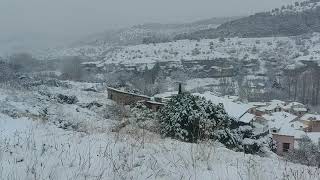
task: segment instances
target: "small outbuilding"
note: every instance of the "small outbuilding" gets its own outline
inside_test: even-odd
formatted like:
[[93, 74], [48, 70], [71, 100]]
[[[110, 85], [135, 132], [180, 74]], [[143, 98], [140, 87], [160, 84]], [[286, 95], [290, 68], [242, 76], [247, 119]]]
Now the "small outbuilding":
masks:
[[276, 153], [279, 155], [284, 155], [284, 154], [294, 150], [294, 146], [295, 138], [294, 136], [283, 135], [274, 133], [273, 135], [272, 133], [272, 139], [275, 141], [276, 145]]
[[153, 111], [159, 111], [162, 106], [163, 108], [164, 104], [164, 103], [158, 101], [162, 99], [153, 98], [146, 96], [127, 92], [113, 88], [108, 87], [107, 89], [108, 93], [108, 99], [112, 100], [118, 103], [118, 104], [127, 105], [133, 105], [139, 102], [139, 103], [143, 103], [146, 106]]
[[132, 105], [138, 103], [136, 102], [146, 101], [150, 101], [151, 99], [150, 97], [133, 93], [131, 93], [120, 90], [113, 88], [108, 87], [107, 89], [108, 93], [108, 99], [112, 100], [118, 103], [118, 104], [127, 105]]

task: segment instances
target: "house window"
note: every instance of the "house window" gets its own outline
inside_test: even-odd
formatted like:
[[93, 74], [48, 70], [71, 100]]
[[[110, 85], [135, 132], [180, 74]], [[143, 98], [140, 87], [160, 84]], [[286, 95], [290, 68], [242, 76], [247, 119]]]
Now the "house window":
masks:
[[283, 152], [288, 152], [290, 148], [290, 143], [283, 143]]
[[271, 131], [274, 133], [277, 133], [277, 130], [275, 129]]

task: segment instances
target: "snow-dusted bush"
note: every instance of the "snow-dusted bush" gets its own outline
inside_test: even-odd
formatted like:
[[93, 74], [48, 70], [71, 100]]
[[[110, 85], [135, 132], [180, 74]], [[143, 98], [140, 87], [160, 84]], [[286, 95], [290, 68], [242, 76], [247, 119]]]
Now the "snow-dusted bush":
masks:
[[201, 54], [201, 50], [200, 52], [199, 48], [196, 48], [192, 50], [192, 56], [195, 56]]
[[317, 144], [313, 143], [311, 139], [307, 136], [303, 136], [299, 142], [299, 148], [294, 150], [286, 155], [286, 158], [290, 161], [291, 161], [295, 163], [299, 163], [310, 166], [316, 166], [320, 167], [320, 143]]
[[129, 109], [129, 107], [128, 106], [127, 116], [122, 118], [121, 119], [113, 128], [112, 131], [117, 133], [121, 132], [133, 135], [137, 138], [141, 138], [144, 139], [147, 133], [153, 133], [158, 134], [159, 130], [159, 125], [157, 119], [156, 121], [157, 116], [157, 112], [155, 112], [151, 110], [142, 103], [137, 103]]
[[58, 102], [61, 103], [72, 104], [76, 104], [78, 102], [78, 98], [75, 96], [69, 96], [61, 94], [58, 94], [57, 97]]
[[158, 126], [156, 118], [157, 118], [157, 112], [155, 112], [151, 110], [143, 104], [141, 103], [137, 103], [131, 110], [130, 112], [131, 114], [129, 119], [130, 123], [131, 124], [140, 128], [148, 130], [152, 132], [157, 132], [158, 130]]
[[104, 118], [109, 119], [114, 119], [119, 121], [130, 116], [128, 115], [130, 114], [128, 110], [125, 106], [114, 103], [115, 104], [107, 105], [106, 106], [102, 113]]
[[221, 137], [219, 135], [215, 134], [215, 130], [221, 129], [221, 130], [230, 125], [231, 120], [226, 113], [222, 105], [217, 106], [201, 97], [190, 95], [192, 94], [184, 93], [176, 96], [172, 98], [160, 112], [160, 118], [159, 116], [160, 124], [161, 134], [168, 137], [172, 137], [183, 141], [190, 142], [196, 142], [200, 140], [217, 137]]

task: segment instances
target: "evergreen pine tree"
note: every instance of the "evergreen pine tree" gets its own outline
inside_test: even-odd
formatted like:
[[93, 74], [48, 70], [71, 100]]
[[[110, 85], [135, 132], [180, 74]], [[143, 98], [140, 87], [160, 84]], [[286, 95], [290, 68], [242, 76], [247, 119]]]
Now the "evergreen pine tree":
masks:
[[202, 97], [195, 96], [188, 93], [182, 93], [173, 97], [160, 111], [159, 116], [160, 131], [163, 136], [170, 137], [187, 142], [197, 142], [200, 140], [214, 139], [222, 143], [228, 148], [253, 154], [260, 152], [261, 148], [265, 142], [261, 140], [256, 140], [253, 136], [253, 130], [251, 126], [241, 126], [239, 122], [227, 115], [222, 104], [216, 105]]
[[181, 93], [171, 99], [164, 108], [161, 109], [159, 120], [160, 118], [161, 131], [162, 135], [175, 138], [181, 140], [189, 142], [195, 142], [198, 140], [209, 138], [215, 138], [214, 130], [219, 129], [223, 129], [229, 125], [231, 120], [225, 112], [221, 105], [218, 106], [214, 105], [209, 101], [207, 101], [203, 98], [186, 93]]

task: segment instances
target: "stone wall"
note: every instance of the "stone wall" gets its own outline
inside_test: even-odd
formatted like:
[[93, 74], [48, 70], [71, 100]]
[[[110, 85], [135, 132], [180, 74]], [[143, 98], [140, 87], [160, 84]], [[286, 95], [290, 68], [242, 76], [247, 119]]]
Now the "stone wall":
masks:
[[118, 103], [118, 104], [127, 105], [131, 105], [136, 103], [140, 101], [149, 101], [150, 99], [149, 97], [135, 94], [133, 94], [110, 88], [108, 88], [108, 98]]

